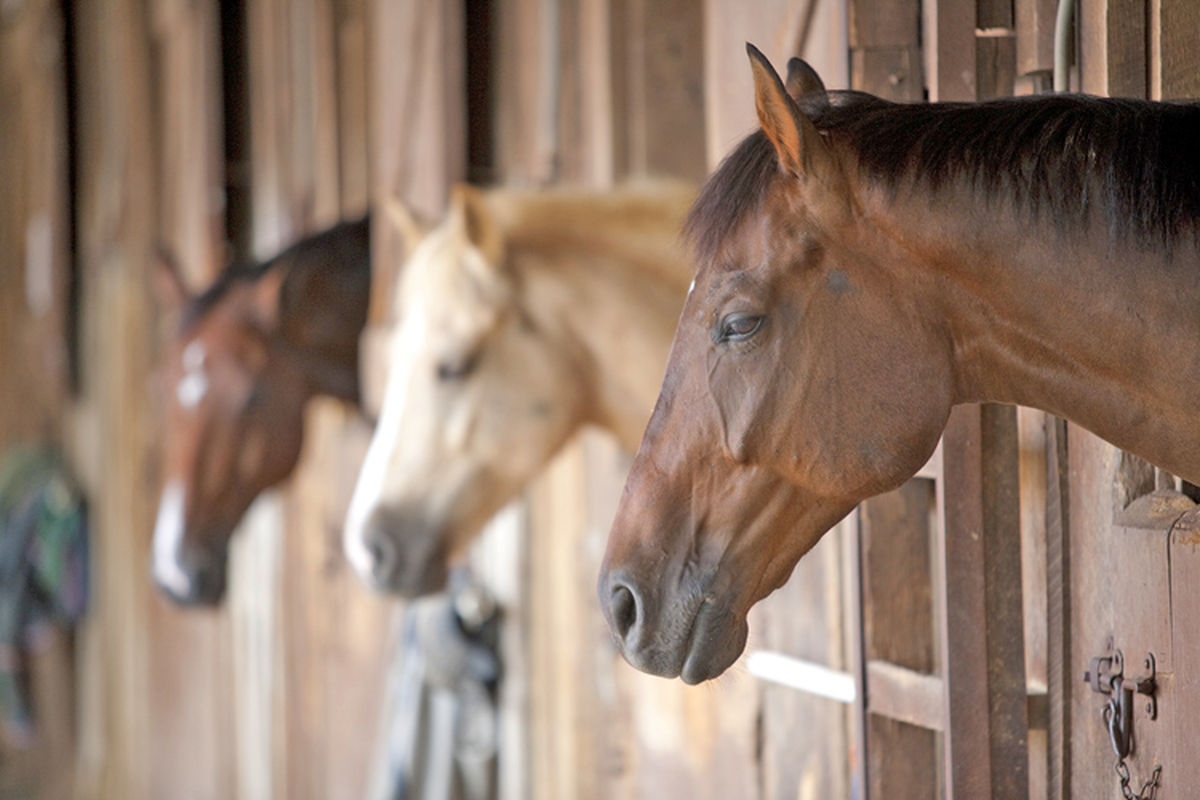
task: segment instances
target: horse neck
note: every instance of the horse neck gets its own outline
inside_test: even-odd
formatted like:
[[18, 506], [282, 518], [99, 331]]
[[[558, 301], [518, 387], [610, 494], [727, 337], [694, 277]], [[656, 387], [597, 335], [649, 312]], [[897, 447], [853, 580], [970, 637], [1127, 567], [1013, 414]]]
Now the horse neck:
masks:
[[[1078, 231], [1063, 230], [1052, 222], [1031, 223], [1027, 213], [962, 197], [920, 210], [921, 230], [938, 231], [953, 244], [928, 245], [913, 284], [928, 288], [927, 307], [941, 309], [953, 346], [958, 402], [1002, 401], [1035, 407], [1066, 417], [1122, 448], [1138, 454], [1175, 473], [1200, 481], [1200, 394], [1193, 389], [1200, 384], [1200, 259], [1194, 241], [1177, 241], [1169, 254], [1165, 247], [1113, 241], [1102, 224]], [[910, 241], [909, 252], [921, 252], [922, 245]]]
[[558, 216], [551, 226], [518, 227], [508, 232], [509, 262], [520, 275], [521, 304], [543, 332], [570, 350], [568, 357], [577, 365], [588, 403], [582, 419], [612, 431], [631, 452], [636, 449], [655, 402], [678, 317], [692, 273], [677, 238], [688, 197], [679, 200], [652, 201], [636, 224], [629, 225], [629, 211], [571, 214]]
[[289, 319], [283, 320], [279, 338], [282, 349], [304, 375], [312, 393], [327, 395], [351, 402], [359, 402], [358, 343], [366, 319], [370, 282], [369, 259], [362, 253], [363, 257], [345, 262], [334, 259], [321, 268], [332, 271], [328, 278], [312, 284], [312, 290], [300, 298]]

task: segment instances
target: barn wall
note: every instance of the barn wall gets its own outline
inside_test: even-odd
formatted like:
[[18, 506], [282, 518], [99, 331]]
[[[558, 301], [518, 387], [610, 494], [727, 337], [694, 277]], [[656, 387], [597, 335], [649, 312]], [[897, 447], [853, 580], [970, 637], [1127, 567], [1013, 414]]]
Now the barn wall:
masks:
[[[0, 455], [21, 442], [47, 441], [61, 447], [66, 441], [72, 359], [70, 301], [70, 200], [65, 146], [68, 138], [65, 27], [58, 2], [28, 2], [0, 17], [0, 182], [5, 188], [0, 199], [0, 326]], [[73, 645], [69, 637], [55, 633], [31, 656], [32, 694], [38, 724], [32, 743], [17, 748], [0, 736], [0, 796], [29, 796], [39, 788], [45, 798], [67, 798], [72, 778], [74, 699], [72, 676]]]
[[[436, 219], [450, 183], [471, 173], [510, 186], [570, 182], [602, 187], [630, 177], [663, 174], [699, 180], [755, 122], [742, 42], [755, 41], [776, 65], [803, 52], [831, 87], [854, 86], [899, 99], [981, 97], [1041, 90], [1049, 85], [1054, 0], [848, 0], [844, 2], [704, 0], [495, 0], [490, 26], [488, 164], [467, 164], [466, 10], [434, 0], [253, 0], [245, 5], [247, 126], [240, 161], [225, 163], [221, 5], [215, 0], [26, 0], [0, 12], [0, 168], [7, 191], [0, 210], [0, 446], [38, 436], [63, 444], [93, 500], [95, 602], [74, 653], [65, 638], [37, 657], [40, 735], [31, 751], [1, 751], [0, 792], [104, 798], [359, 798], [370, 780], [400, 605], [365, 592], [342, 561], [339, 527], [370, 429], [354, 410], [333, 401], [313, 404], [302, 463], [289, 483], [259, 500], [236, 539], [229, 602], [217, 613], [182, 612], [163, 601], [146, 580], [160, 419], [151, 371], [163, 325], [147, 280], [152, 249], [161, 241], [176, 254], [192, 287], [204, 285], [234, 252], [266, 255], [307, 232], [397, 199]], [[764, 683], [738, 669], [707, 687], [691, 688], [637, 674], [616, 656], [594, 603], [594, 579], [629, 456], [593, 432], [568, 448], [529, 494], [489, 530], [472, 561], [513, 614], [504, 645], [512, 673], [502, 700], [507, 751], [501, 767], [505, 798], [848, 797], [861, 718], [851, 708]], [[1070, 796], [1069, 728], [1062, 706], [1079, 659], [1066, 652], [1053, 516], [1056, 472], [1045, 458], [1062, 440], [1040, 414], [1021, 409], [1012, 432], [1018, 436], [1025, 670], [1032, 708], [1050, 706], [1028, 738], [1030, 797]], [[1200, 19], [1188, 0], [1080, 0], [1076, 85], [1089, 92], [1170, 98], [1200, 95], [1194, 62]], [[871, 536], [904, 515], [886, 503], [929, 504], [926, 478], [865, 512], [803, 560], [789, 584], [753, 612], [751, 644], [851, 671], [855, 654], [846, 626], [852, 536]], [[387, 328], [388, 301], [403, 254], [397, 233], [377, 214], [367, 378], [382, 383], [378, 344]], [[1072, 428], [1075, 480], [1104, 486], [1118, 458], [1110, 446]], [[900, 731], [891, 738], [938, 769], [932, 735]], [[68, 76], [77, 128], [75, 197], [68, 197]], [[77, 276], [78, 315], [71, 308], [72, 276]], [[78, 394], [70, 395], [72, 364], [78, 365]], [[77, 361], [72, 361], [72, 326], [79, 327]]]

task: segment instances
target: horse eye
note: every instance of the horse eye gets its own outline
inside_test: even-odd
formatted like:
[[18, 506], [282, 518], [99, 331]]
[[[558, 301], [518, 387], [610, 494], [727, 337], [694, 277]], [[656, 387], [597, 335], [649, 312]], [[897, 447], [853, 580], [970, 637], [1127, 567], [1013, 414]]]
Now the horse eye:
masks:
[[724, 341], [736, 341], [748, 339], [759, 330], [764, 320], [764, 316], [744, 313], [736, 313], [728, 316], [722, 320], [720, 327], [719, 340]]
[[261, 385], [255, 383], [243, 398], [241, 408], [242, 412], [248, 412], [253, 410], [262, 403], [264, 396], [264, 391]]
[[478, 353], [472, 353], [463, 357], [439, 362], [437, 366], [437, 376], [439, 381], [444, 382], [460, 381], [468, 377], [478, 363]]

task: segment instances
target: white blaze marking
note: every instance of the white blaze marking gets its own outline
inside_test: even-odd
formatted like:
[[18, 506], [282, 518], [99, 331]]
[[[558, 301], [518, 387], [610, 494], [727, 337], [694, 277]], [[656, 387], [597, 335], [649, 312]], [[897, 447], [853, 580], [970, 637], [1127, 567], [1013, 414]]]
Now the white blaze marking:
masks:
[[191, 591], [191, 581], [180, 567], [178, 562], [184, 534], [184, 507], [185, 493], [182, 484], [177, 480], [172, 480], [164, 487], [157, 515], [153, 536], [153, 572], [159, 583], [176, 595], [186, 597]]
[[204, 369], [207, 354], [202, 342], [194, 340], [185, 347], [181, 358], [184, 374], [175, 388], [177, 400], [181, 407], [188, 409], [196, 407], [203, 399], [207, 392], [209, 385], [208, 377]]
[[421, 363], [411, 336], [407, 338], [402, 330], [396, 332], [389, 354], [390, 369], [379, 418], [356, 482], [349, 505], [343, 536], [343, 550], [350, 564], [362, 578], [369, 580], [374, 572], [375, 560], [365, 543], [366, 524], [382, 500], [400, 433], [400, 424], [410, 403], [409, 390], [414, 382], [413, 374], [416, 364]]
[[206, 360], [207, 354], [203, 342], [197, 339], [190, 342], [183, 351], [181, 359], [184, 370], [188, 372], [202, 369]]

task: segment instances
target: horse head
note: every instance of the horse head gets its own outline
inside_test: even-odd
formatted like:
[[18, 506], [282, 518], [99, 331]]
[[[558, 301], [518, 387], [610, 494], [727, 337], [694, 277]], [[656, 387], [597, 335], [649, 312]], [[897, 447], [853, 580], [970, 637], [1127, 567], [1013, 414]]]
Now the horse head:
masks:
[[592, 423], [611, 431], [632, 449], [650, 412], [686, 282], [687, 265], [677, 241], [684, 210], [695, 194], [691, 188], [662, 184], [598, 193], [564, 190], [522, 193], [455, 187], [445, 220], [427, 232], [394, 206], [392, 224], [413, 242], [393, 303], [396, 318], [391, 340], [390, 367], [380, 417], [352, 498], [344, 531], [345, 552], [360, 576], [374, 588], [410, 596], [441, 589], [449, 565], [480, 532], [486, 521], [523, 489], [582, 425]]
[[750, 48], [760, 129], [729, 156], [702, 191], [687, 223], [698, 261], [696, 279], [682, 312], [657, 405], [631, 469], [611, 533], [599, 584], [601, 606], [626, 658], [641, 670], [694, 683], [717, 676], [738, 657], [746, 644], [748, 608], [785, 582], [800, 557], [861, 499], [893, 487], [912, 475], [934, 450], [951, 406], [948, 342], [875, 267], [864, 240], [854, 164], [806, 115], [828, 104], [823, 85], [808, 65], [794, 59], [786, 87], [760, 53]]
[[366, 222], [341, 226], [292, 249], [262, 266], [229, 269], [201, 295], [191, 295], [170, 258], [159, 258], [154, 282], [161, 307], [180, 322], [163, 351], [157, 374], [164, 393], [166, 425], [161, 479], [162, 491], [153, 536], [152, 577], [169, 596], [180, 603], [215, 604], [221, 600], [225, 586], [228, 542], [241, 518], [259, 492], [284, 480], [294, 468], [301, 452], [304, 404], [316, 393], [330, 394], [350, 400], [357, 399], [357, 336], [365, 321], [369, 275]]

